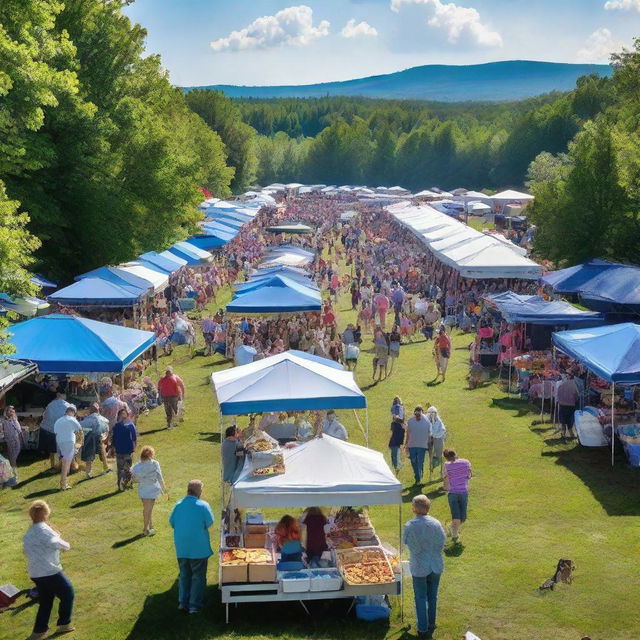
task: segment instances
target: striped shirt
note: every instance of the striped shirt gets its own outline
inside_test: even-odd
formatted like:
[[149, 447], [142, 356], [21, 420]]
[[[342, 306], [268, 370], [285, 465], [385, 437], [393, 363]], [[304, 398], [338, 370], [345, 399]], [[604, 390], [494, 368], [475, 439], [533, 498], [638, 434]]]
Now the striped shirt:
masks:
[[452, 462], [445, 462], [444, 469], [444, 476], [449, 479], [449, 493], [468, 493], [468, 482], [471, 475], [471, 465], [469, 460], [459, 458]]

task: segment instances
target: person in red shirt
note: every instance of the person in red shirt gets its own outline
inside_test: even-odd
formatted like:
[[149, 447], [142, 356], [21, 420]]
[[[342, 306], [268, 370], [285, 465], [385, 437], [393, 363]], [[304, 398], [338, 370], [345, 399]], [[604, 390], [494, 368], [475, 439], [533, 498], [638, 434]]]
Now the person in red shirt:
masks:
[[172, 367], [167, 367], [164, 375], [159, 381], [157, 386], [159, 394], [164, 404], [168, 429], [173, 428], [178, 411], [179, 402], [183, 400], [185, 392], [184, 384], [180, 377], [174, 374]]
[[451, 340], [444, 325], [441, 325], [438, 331], [437, 337], [435, 339], [435, 345], [438, 350], [437, 356], [439, 365], [438, 370], [438, 376], [442, 375], [442, 381], [444, 383], [448, 364], [451, 353]]

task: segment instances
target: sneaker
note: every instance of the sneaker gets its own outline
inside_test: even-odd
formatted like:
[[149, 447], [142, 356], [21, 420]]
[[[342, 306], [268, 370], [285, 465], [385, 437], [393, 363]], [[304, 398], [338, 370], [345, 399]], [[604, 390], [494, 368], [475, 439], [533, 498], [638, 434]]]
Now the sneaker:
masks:
[[200, 612], [200, 609], [194, 608], [190, 608], [189, 610], [189, 614], [196, 614]]
[[48, 631], [44, 631], [46, 632], [42, 632], [38, 633], [34, 632], [29, 636], [27, 640], [41, 640], [48, 636]]
[[148, 528], [146, 535], [150, 537], [155, 535], [156, 533], [155, 529], [154, 528], [150, 528], [149, 530]]
[[187, 612], [188, 614], [188, 608], [184, 607], [181, 605], [179, 605], [178, 608], [178, 612], [186, 614]]
[[109, 468], [105, 469], [104, 472], [105, 474], [112, 473], [113, 473], [113, 469]]

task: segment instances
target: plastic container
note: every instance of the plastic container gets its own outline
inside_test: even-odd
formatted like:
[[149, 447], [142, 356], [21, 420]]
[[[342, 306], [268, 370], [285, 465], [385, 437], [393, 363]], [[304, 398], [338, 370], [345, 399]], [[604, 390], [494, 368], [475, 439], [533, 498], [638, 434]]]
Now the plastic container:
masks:
[[296, 593], [309, 592], [311, 588], [311, 580], [309, 571], [303, 570], [305, 571], [294, 571], [286, 572], [278, 571], [278, 579], [281, 584], [282, 590], [285, 593]]
[[310, 583], [310, 591], [314, 592], [337, 591], [341, 589], [343, 582], [342, 577], [337, 569], [332, 568], [328, 569], [313, 569], [309, 570], [311, 580]]
[[390, 615], [390, 609], [386, 601], [383, 596], [358, 596], [356, 599], [356, 617], [360, 620], [369, 622], [389, 619]]

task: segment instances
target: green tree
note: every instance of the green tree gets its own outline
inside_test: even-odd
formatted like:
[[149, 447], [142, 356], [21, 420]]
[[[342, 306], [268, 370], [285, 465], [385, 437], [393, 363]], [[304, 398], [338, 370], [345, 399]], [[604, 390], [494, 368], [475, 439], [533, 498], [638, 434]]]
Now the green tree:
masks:
[[[242, 121], [240, 110], [234, 102], [220, 92], [207, 90], [194, 90], [186, 94], [187, 105], [206, 122], [212, 130], [218, 133], [225, 145], [230, 163], [236, 170], [231, 186], [235, 193], [244, 191], [256, 180], [257, 158], [255, 148], [256, 133], [254, 129]], [[292, 113], [287, 128], [299, 129], [299, 124]]]

